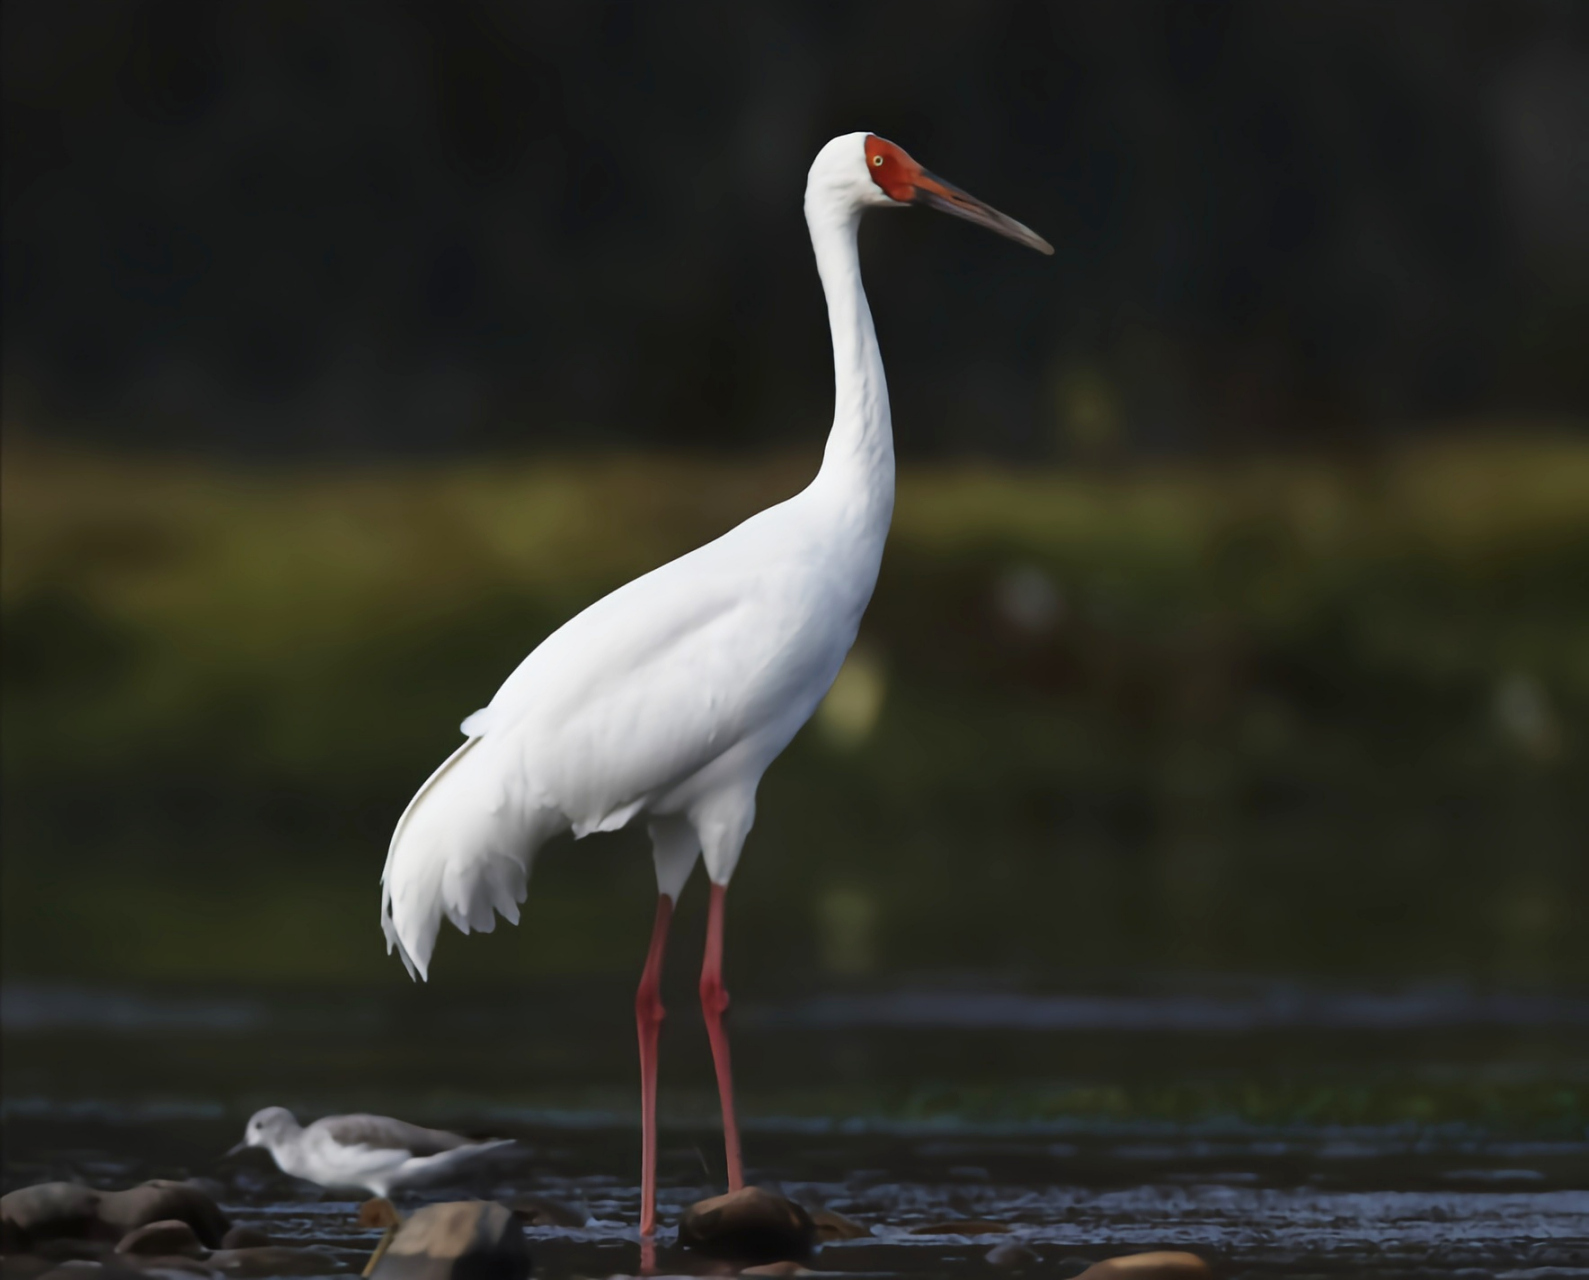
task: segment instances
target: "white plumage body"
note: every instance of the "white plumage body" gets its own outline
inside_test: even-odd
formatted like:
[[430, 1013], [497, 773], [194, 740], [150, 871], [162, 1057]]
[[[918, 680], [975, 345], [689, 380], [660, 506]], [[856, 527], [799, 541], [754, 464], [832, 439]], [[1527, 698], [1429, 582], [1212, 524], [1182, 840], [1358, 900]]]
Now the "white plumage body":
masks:
[[841, 668], [875, 584], [894, 500], [894, 464], [886, 381], [860, 279], [855, 236], [862, 208], [890, 202], [867, 177], [862, 133], [831, 141], [818, 157], [807, 182], [806, 210], [833, 329], [836, 381], [835, 416], [821, 472], [803, 492], [748, 519], [718, 539], [621, 587], [576, 616], [537, 647], [509, 677], [487, 707], [463, 721], [467, 740], [426, 782], [397, 823], [383, 876], [382, 928], [411, 971], [425, 975], [443, 914], [463, 931], [492, 929], [496, 912], [516, 923], [534, 853], [547, 838], [569, 828], [578, 837], [648, 819], [661, 891], [675, 898], [700, 854], [714, 883], [727, 884], [754, 817], [756, 789], [762, 774], [813, 712]]
[[620, 588], [569, 621], [526, 658], [485, 708], [465, 721], [469, 740], [442, 766], [410, 805], [394, 836], [386, 874], [388, 935], [411, 965], [424, 973], [439, 921], [433, 902], [463, 931], [492, 929], [493, 909], [516, 923], [535, 846], [568, 827], [577, 836], [621, 827], [636, 817], [679, 816], [693, 828], [714, 881], [725, 882], [754, 814], [755, 789], [765, 769], [811, 715], [842, 666], [876, 579], [881, 546], [872, 551], [864, 537], [845, 542], [823, 516], [824, 495], [816, 486], [752, 518], [721, 538]]
[[303, 1142], [274, 1154], [281, 1171], [328, 1188], [359, 1188], [374, 1196], [389, 1196], [397, 1191], [439, 1183], [459, 1173], [463, 1166], [474, 1163], [483, 1152], [509, 1144], [510, 1139], [474, 1144], [431, 1155], [415, 1155], [404, 1149], [394, 1150], [364, 1145], [344, 1146], [312, 1124], [304, 1133]]
[[256, 1113], [249, 1121], [244, 1139], [232, 1152], [248, 1147], [265, 1147], [283, 1172], [327, 1188], [359, 1188], [374, 1196], [387, 1196], [405, 1189], [432, 1185], [459, 1174], [485, 1154], [513, 1144], [511, 1139], [471, 1140], [446, 1131], [429, 1129], [385, 1116], [362, 1114], [323, 1117], [302, 1127], [285, 1108], [271, 1107]]

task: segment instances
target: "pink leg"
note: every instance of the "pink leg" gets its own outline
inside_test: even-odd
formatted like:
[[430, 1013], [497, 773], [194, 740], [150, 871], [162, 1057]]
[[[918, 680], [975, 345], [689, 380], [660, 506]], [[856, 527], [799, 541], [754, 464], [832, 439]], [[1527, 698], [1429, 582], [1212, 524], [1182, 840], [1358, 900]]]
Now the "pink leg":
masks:
[[657, 1155], [656, 1128], [657, 1052], [659, 1029], [665, 1014], [659, 992], [667, 935], [673, 909], [672, 899], [663, 893], [658, 900], [653, 932], [635, 1003], [642, 1085], [642, 1198], [640, 1232], [643, 1239], [654, 1235], [656, 1220], [656, 1177]]
[[723, 923], [726, 886], [713, 884], [711, 888], [705, 954], [699, 987], [702, 1006], [717, 1075], [723, 1121], [729, 1191], [740, 1190], [743, 1185], [740, 1145], [734, 1108], [729, 1046], [722, 1024], [722, 1016], [730, 1001], [722, 979]]

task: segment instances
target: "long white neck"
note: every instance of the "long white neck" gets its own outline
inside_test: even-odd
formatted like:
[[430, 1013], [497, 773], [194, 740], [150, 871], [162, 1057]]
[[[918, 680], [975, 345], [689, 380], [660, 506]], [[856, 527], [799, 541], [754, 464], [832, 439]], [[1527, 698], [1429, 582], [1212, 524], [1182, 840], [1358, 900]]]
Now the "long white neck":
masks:
[[864, 526], [860, 531], [877, 538], [879, 552], [891, 518], [894, 496], [894, 458], [888, 390], [872, 318], [861, 280], [857, 241], [861, 209], [827, 191], [808, 191], [805, 211], [829, 313], [835, 372], [835, 411], [821, 469], [813, 486], [841, 506], [844, 516]]

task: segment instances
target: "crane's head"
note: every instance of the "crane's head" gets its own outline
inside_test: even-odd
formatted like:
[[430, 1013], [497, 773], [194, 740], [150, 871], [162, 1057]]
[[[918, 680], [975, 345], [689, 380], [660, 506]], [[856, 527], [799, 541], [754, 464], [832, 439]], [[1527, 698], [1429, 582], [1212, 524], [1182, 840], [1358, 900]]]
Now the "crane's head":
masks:
[[1049, 243], [1030, 229], [928, 171], [897, 145], [870, 132], [836, 137], [822, 149], [812, 167], [807, 190], [808, 211], [814, 198], [827, 205], [852, 208], [925, 205], [970, 221], [1047, 255], [1055, 252]]

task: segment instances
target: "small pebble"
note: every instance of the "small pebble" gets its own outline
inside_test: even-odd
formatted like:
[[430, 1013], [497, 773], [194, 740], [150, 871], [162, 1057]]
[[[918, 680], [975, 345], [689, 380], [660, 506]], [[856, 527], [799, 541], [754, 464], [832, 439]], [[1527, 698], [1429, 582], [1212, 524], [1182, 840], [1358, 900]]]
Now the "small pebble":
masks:
[[23, 1252], [44, 1241], [62, 1238], [119, 1240], [137, 1228], [167, 1220], [179, 1220], [191, 1227], [202, 1246], [217, 1247], [230, 1224], [211, 1196], [201, 1186], [158, 1178], [123, 1191], [102, 1191], [67, 1182], [44, 1183], [22, 1188], [0, 1197], [0, 1243], [7, 1253]]
[[748, 1275], [784, 1276], [789, 1275], [809, 1275], [816, 1274], [797, 1261], [786, 1260], [743, 1268], [739, 1274]]
[[123, 1234], [150, 1223], [174, 1219], [188, 1223], [204, 1247], [218, 1247], [230, 1223], [211, 1197], [199, 1188], [187, 1183], [157, 1178], [123, 1191], [101, 1193], [97, 1213], [100, 1222]]
[[1213, 1274], [1206, 1262], [1195, 1254], [1176, 1251], [1154, 1251], [1106, 1259], [1089, 1267], [1075, 1280], [1205, 1280]]
[[772, 1262], [804, 1257], [810, 1252], [818, 1237], [811, 1217], [803, 1207], [764, 1188], [748, 1187], [720, 1196], [707, 1199], [690, 1206], [679, 1223], [678, 1242], [706, 1254], [754, 1262]]
[[371, 1273], [378, 1280], [526, 1280], [531, 1270], [531, 1257], [524, 1238], [521, 1220], [503, 1205], [487, 1201], [459, 1201], [424, 1205], [403, 1223]]
[[19, 1188], [0, 1197], [0, 1247], [7, 1255], [22, 1253], [44, 1241], [61, 1238], [105, 1237], [107, 1233], [99, 1221], [98, 1212], [101, 1194], [93, 1189], [76, 1183], [50, 1182]]
[[1039, 1261], [1038, 1255], [1031, 1249], [1015, 1241], [1007, 1241], [991, 1248], [985, 1256], [985, 1260], [989, 1265], [1004, 1269], [1016, 1269]]

